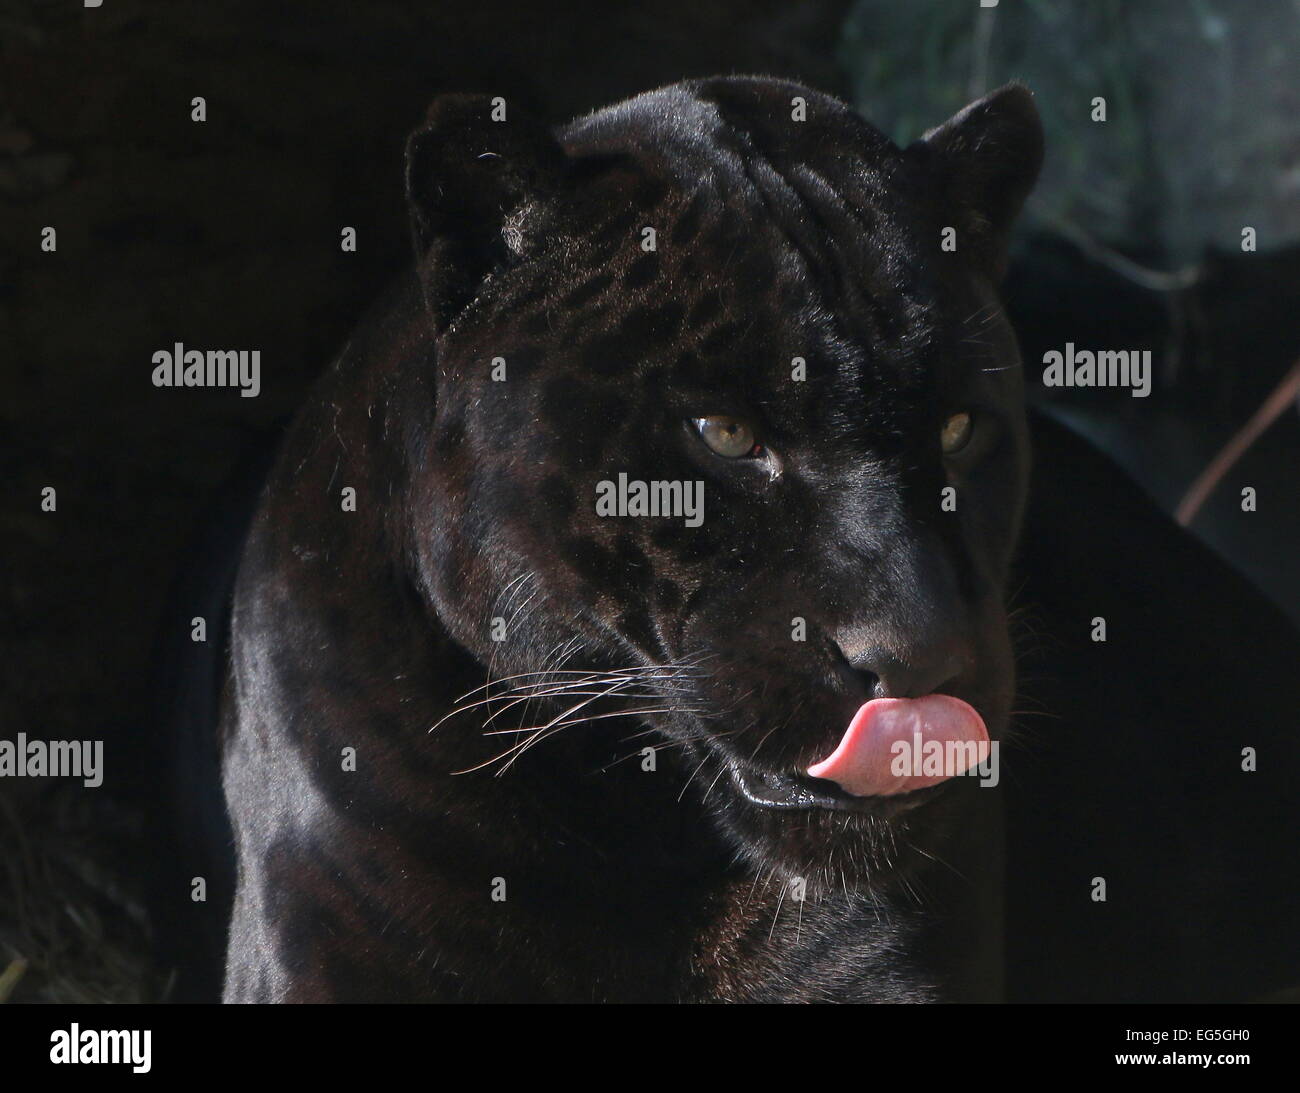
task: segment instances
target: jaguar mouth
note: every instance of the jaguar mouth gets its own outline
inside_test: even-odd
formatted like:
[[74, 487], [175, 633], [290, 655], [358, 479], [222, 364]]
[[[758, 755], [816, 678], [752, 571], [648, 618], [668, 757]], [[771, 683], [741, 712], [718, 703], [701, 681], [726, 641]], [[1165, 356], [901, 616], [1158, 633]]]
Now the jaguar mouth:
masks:
[[801, 774], [765, 772], [733, 760], [731, 764], [732, 777], [743, 796], [758, 807], [777, 809], [820, 809], [879, 812], [893, 812], [927, 801], [942, 784], [987, 760], [990, 752], [990, 737], [983, 718], [970, 704], [947, 694], [932, 694], [914, 699], [881, 698], [868, 701], [856, 712], [834, 752]]
[[944, 786], [940, 785], [895, 796], [856, 796], [847, 792], [834, 782], [806, 775], [761, 771], [748, 765], [734, 761], [729, 764], [729, 773], [740, 794], [753, 805], [771, 810], [834, 810], [881, 816], [896, 813], [921, 805], [943, 791]]

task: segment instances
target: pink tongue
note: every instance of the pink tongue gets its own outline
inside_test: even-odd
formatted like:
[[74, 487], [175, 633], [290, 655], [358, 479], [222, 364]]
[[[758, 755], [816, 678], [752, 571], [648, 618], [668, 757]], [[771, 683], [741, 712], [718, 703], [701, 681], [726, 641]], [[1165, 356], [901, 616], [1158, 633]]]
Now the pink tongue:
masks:
[[[875, 699], [864, 704], [856, 713], [833, 754], [808, 769], [808, 775], [833, 781], [850, 794], [858, 796], [896, 795], [934, 785], [961, 773], [989, 754], [989, 735], [983, 719], [968, 703], [949, 695], [932, 694], [918, 699]], [[947, 748], [949, 742], [973, 743], [974, 747]], [[937, 756], [931, 741], [943, 746], [942, 758]]]

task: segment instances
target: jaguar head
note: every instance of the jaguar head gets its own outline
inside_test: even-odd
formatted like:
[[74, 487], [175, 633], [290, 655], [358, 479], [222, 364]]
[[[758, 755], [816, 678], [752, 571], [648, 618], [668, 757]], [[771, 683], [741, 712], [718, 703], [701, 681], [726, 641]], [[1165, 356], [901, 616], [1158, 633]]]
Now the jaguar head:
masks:
[[1011, 85], [977, 101], [909, 147], [899, 147], [840, 102], [793, 83], [746, 77], [680, 83], [600, 111], [553, 132], [484, 97], [440, 98], [408, 146], [408, 184], [423, 295], [437, 336], [437, 404], [430, 433], [411, 454], [424, 589], [457, 641], [503, 680], [496, 728], [530, 728], [529, 745], [564, 727], [663, 751], [654, 776], [687, 780], [743, 854], [787, 872], [838, 884], [862, 878], [933, 827], [975, 786], [954, 769], [925, 768], [908, 744], [987, 750], [1004, 733], [1015, 680], [1004, 602], [1029, 469], [1019, 356], [998, 296], [1011, 225], [1039, 170], [1043, 138], [1029, 92]]

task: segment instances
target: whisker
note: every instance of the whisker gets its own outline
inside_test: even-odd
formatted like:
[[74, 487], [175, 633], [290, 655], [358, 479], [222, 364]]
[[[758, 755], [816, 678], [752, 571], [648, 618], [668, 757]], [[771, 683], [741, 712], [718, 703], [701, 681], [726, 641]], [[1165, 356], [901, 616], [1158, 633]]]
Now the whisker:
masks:
[[[621, 710], [558, 722], [554, 721], [545, 726], [535, 735], [527, 738], [510, 759], [497, 773], [499, 777], [520, 755], [542, 739], [549, 737], [565, 727], [617, 717], [642, 716], [652, 713], [674, 712], [660, 706], [636, 710]], [[566, 714], [589, 704], [596, 699], [590, 699], [568, 710]], [[675, 712], [694, 712], [684, 707]]]
[[711, 757], [707, 752], [700, 763], [687, 778], [677, 799], [679, 803], [684, 797], [692, 782], [696, 776], [708, 761]]
[[[484, 728], [510, 709], [524, 703], [526, 715], [527, 704], [535, 700], [549, 697], [570, 696], [578, 697], [585, 696], [598, 697], [608, 692], [604, 690], [579, 690], [576, 685], [571, 687], [561, 687], [506, 700], [507, 696], [503, 695], [492, 699], [473, 704], [475, 706], [487, 705], [495, 701], [502, 701], [507, 704], [488, 717], [484, 723]], [[636, 692], [626, 691], [621, 692], [625, 697], [650, 699], [667, 697], [657, 691], [650, 689]], [[466, 710], [474, 706], [462, 708]]]
[[[641, 716], [656, 713], [671, 713], [698, 714], [706, 711], [686, 707], [660, 706], [613, 711], [593, 715], [559, 723], [556, 727], [563, 727], [617, 717]], [[486, 736], [515, 734], [536, 731], [537, 725], [523, 728], [491, 730], [482, 734]], [[650, 728], [646, 733], [657, 731]]]
[[606, 690], [573, 705], [544, 725], [532, 727], [536, 730], [533, 735], [513, 746], [494, 758], [463, 771], [452, 772], [456, 774], [471, 773], [506, 757], [512, 756], [498, 773], [498, 777], [527, 749], [561, 721], [577, 711], [589, 705], [600, 697], [617, 692], [624, 684], [617, 683]]
[[[554, 675], [583, 675], [591, 677], [640, 673], [669, 672], [674, 676], [682, 675], [698, 666], [694, 665], [644, 665], [618, 669], [614, 673], [598, 669], [554, 669], [526, 672], [497, 678], [457, 697], [454, 701], [459, 702], [477, 693], [497, 684], [525, 678]], [[702, 676], [692, 676], [691, 678], [702, 678]]]
[[[533, 683], [516, 685], [498, 694], [486, 696], [470, 703], [464, 703], [463, 699], [484, 689], [480, 687], [462, 697], [452, 709], [429, 728], [429, 733], [452, 717], [470, 710], [497, 702], [509, 701], [514, 704], [527, 699], [559, 695], [583, 686], [611, 682], [649, 685], [647, 681], [658, 683], [660, 690], [672, 690], [671, 686], [680, 677], [672, 675], [659, 679], [643, 673], [636, 675], [624, 673], [599, 673], [587, 671], [579, 674], [579, 678], [556, 682], [544, 680]], [[527, 673], [522, 675], [534, 676], [542, 673]]]

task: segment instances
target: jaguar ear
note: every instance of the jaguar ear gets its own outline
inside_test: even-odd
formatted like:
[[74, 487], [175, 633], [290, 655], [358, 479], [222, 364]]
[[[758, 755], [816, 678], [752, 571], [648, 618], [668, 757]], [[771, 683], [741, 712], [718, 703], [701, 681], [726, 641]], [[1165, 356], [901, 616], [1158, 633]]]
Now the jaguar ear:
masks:
[[406, 149], [406, 187], [418, 270], [428, 308], [439, 333], [471, 302], [487, 275], [512, 263], [526, 251], [530, 231], [534, 230], [556, 192], [563, 167], [564, 154], [547, 128], [519, 114], [515, 105], [481, 95], [444, 95], [432, 102], [425, 123], [408, 138]]
[[940, 171], [945, 199], [960, 227], [974, 243], [978, 257], [994, 278], [1001, 279], [1005, 270], [1010, 229], [1039, 174], [1043, 158], [1044, 142], [1042, 126], [1030, 90], [1013, 82], [966, 106], [948, 121], [925, 134], [915, 147], [928, 150], [931, 163]]

